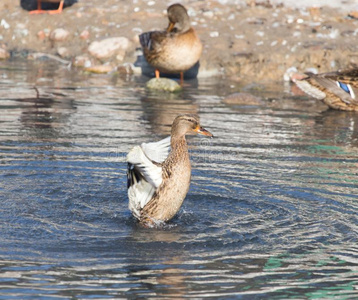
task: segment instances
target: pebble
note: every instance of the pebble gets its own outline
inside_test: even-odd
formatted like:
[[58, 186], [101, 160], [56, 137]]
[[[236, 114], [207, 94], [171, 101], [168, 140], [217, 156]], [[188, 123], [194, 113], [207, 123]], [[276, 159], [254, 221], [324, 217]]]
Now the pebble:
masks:
[[2, 48], [0, 48], [0, 59], [6, 59], [10, 58], [10, 54], [6, 49]]
[[348, 16], [355, 19], [358, 19], [358, 11], [353, 11], [349, 13]]
[[116, 60], [120, 62], [122, 62], [124, 60], [125, 54], [126, 53], [125, 50], [121, 49], [120, 48], [116, 56]]
[[178, 92], [182, 90], [182, 87], [175, 81], [171, 79], [165, 78], [153, 78], [147, 82], [146, 86], [148, 89], [160, 91], [171, 92], [173, 93]]
[[80, 55], [81, 56], [77, 56], [73, 59], [72, 64], [77, 67], [79, 67], [88, 68], [92, 66], [92, 63], [89, 57]]
[[90, 34], [88, 30], [83, 30], [80, 35], [80, 39], [85, 40], [87, 40], [88, 39]]
[[214, 14], [213, 11], [207, 11], [203, 13], [203, 17], [204, 16], [208, 18], [213, 18]]
[[71, 56], [70, 55], [70, 54], [69, 50], [65, 47], [59, 47], [57, 50], [58, 55], [63, 58]]
[[67, 39], [69, 37], [70, 33], [66, 30], [61, 28], [56, 28], [58, 29], [53, 30], [50, 34], [49, 38], [54, 41], [63, 41]]
[[263, 104], [262, 99], [251, 94], [247, 93], [237, 92], [239, 93], [234, 93], [229, 95], [222, 100], [223, 102], [227, 104], [242, 105], [248, 105], [252, 106], [253, 105], [255, 106]]
[[38, 39], [43, 40], [46, 38], [46, 35], [44, 31], [42, 30], [40, 30], [37, 34]]
[[119, 51], [122, 50], [126, 51], [129, 47], [130, 46], [130, 42], [128, 38], [124, 37], [115, 37], [113, 38], [108, 38], [101, 41], [95, 41], [90, 44], [88, 48], [89, 53], [93, 56], [99, 59], [108, 58], [118, 54]]
[[9, 29], [10, 27], [10, 26], [5, 19], [2, 19], [0, 22], [0, 26], [4, 28], [5, 29]]
[[119, 66], [117, 66], [117, 70], [119, 74], [124, 75], [132, 75], [134, 73], [133, 68], [134, 68], [133, 64], [127, 63], [124, 64]]
[[85, 67], [85, 71], [92, 73], [103, 74], [108, 73], [112, 71], [113, 71], [114, 67], [113, 66], [108, 64], [103, 64], [105, 65], [96, 65], [86, 68]]
[[285, 72], [283, 76], [284, 81], [288, 82], [292, 80], [294, 75], [298, 73], [298, 71], [296, 67], [292, 66], [293, 67], [289, 67]]

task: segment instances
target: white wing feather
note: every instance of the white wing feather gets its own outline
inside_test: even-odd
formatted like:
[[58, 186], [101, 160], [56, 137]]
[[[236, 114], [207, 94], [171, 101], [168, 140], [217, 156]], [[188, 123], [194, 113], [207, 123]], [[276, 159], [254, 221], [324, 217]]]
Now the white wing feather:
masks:
[[154, 163], [152, 162], [161, 163], [168, 157], [170, 149], [170, 136], [160, 141], [151, 143], [144, 143], [140, 146], [136, 146], [127, 154], [128, 170], [128, 186], [129, 208], [135, 217], [140, 218], [140, 210], [149, 202], [156, 190], [162, 182], [162, 168]]
[[171, 138], [170, 136], [166, 138], [157, 142], [147, 143], [142, 143], [142, 145], [141, 146], [146, 156], [153, 161], [158, 162], [156, 163], [161, 163], [167, 158], [170, 151], [170, 142]]
[[317, 88], [313, 86], [309, 83], [303, 80], [297, 80], [295, 81], [294, 81], [299, 88], [304, 92], [313, 97], [320, 100], [324, 99], [326, 96], [326, 94]]

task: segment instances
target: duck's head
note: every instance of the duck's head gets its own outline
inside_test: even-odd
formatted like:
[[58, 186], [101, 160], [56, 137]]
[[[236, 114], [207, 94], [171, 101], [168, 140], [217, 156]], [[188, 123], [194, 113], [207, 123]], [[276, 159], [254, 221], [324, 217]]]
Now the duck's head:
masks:
[[198, 115], [194, 114], [183, 114], [176, 117], [173, 122], [171, 131], [172, 137], [178, 137], [183, 136], [187, 134], [199, 134], [211, 137], [214, 135], [202, 127], [200, 125], [200, 120]]
[[175, 29], [179, 32], [185, 32], [189, 30], [191, 26], [190, 25], [190, 19], [187, 13], [187, 11], [185, 7], [180, 4], [174, 4], [170, 6], [169, 6], [167, 10], [168, 17], [169, 21], [169, 26], [168, 24], [167, 32], [171, 32]]

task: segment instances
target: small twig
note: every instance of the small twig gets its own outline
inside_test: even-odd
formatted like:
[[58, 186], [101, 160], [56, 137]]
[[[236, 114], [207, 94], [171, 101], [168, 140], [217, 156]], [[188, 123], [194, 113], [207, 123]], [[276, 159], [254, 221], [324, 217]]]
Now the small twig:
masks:
[[37, 52], [38, 53], [34, 53], [30, 54], [30, 57], [34, 58], [32, 59], [37, 59], [41, 57], [46, 57], [53, 60], [57, 61], [63, 64], [70, 64], [71, 62], [67, 60], [62, 59], [54, 55], [45, 53]]
[[33, 88], [35, 89], [37, 95], [36, 98], [39, 99], [40, 98], [40, 94], [38, 89], [35, 85]]

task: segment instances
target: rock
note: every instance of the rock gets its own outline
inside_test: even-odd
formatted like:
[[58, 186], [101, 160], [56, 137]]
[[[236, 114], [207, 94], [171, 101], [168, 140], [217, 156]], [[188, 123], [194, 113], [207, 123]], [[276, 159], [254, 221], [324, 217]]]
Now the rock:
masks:
[[311, 6], [313, 7], [309, 7], [308, 10], [311, 16], [314, 21], [318, 21], [320, 19], [321, 13], [320, 9], [321, 9], [320, 7], [316, 6]]
[[348, 16], [355, 19], [358, 19], [358, 11], [353, 11], [349, 13]]
[[69, 36], [70, 34], [67, 30], [60, 28], [53, 30], [50, 34], [50, 39], [54, 41], [62, 41], [66, 40]]
[[176, 81], [166, 78], [162, 78], [156, 79], [158, 78], [153, 78], [147, 82], [146, 87], [149, 89], [153, 90], [157, 90], [169, 92], [178, 92], [182, 90], [182, 88]]
[[46, 35], [44, 31], [42, 30], [40, 30], [37, 34], [38, 39], [43, 40], [46, 38]]
[[119, 66], [117, 66], [117, 70], [119, 74], [124, 75], [132, 75], [134, 73], [133, 68], [134, 67], [133, 64], [127, 63]]
[[289, 67], [285, 72], [283, 76], [284, 81], [288, 82], [292, 80], [292, 75], [298, 73], [298, 71], [296, 67], [292, 66], [293, 67]]
[[85, 31], [82, 31], [80, 35], [80, 39], [85, 40], [87, 40], [88, 39], [90, 34], [88, 30], [83, 30]]
[[240, 93], [236, 93], [229, 95], [225, 98], [223, 100], [224, 103], [234, 105], [249, 105], [249, 106], [253, 105], [255, 106], [263, 104], [262, 100], [260, 98], [248, 93], [244, 93], [238, 92]]
[[64, 47], [59, 47], [57, 50], [58, 55], [61, 57], [69, 57], [70, 55], [70, 53], [68, 49]]
[[5, 29], [9, 29], [10, 27], [10, 26], [5, 19], [2, 19], [0, 22], [0, 26], [4, 28]]
[[102, 74], [104, 73], [108, 73], [112, 71], [113, 71], [114, 67], [110, 65], [94, 65], [94, 66], [86, 68], [85, 67], [85, 71], [92, 73]]
[[0, 48], [0, 60], [2, 59], [6, 59], [10, 58], [10, 54], [6, 49], [2, 48]]
[[115, 55], [121, 50], [127, 50], [130, 45], [130, 42], [128, 38], [122, 37], [117, 37], [113, 38], [108, 38], [101, 41], [95, 41], [90, 44], [88, 48], [88, 50], [90, 54], [98, 59], [102, 59], [111, 57]]
[[120, 62], [122, 62], [124, 59], [126, 52], [125, 54], [125, 50], [121, 49], [120, 49], [117, 54], [116, 56], [116, 60]]
[[77, 67], [79, 67], [88, 68], [92, 66], [92, 61], [86, 56], [76, 56], [72, 62], [73, 65]]
[[211, 19], [212, 17], [213, 19], [214, 15], [213, 11], [209, 11], [211, 10], [203, 12], [203, 16], [204, 16]]

